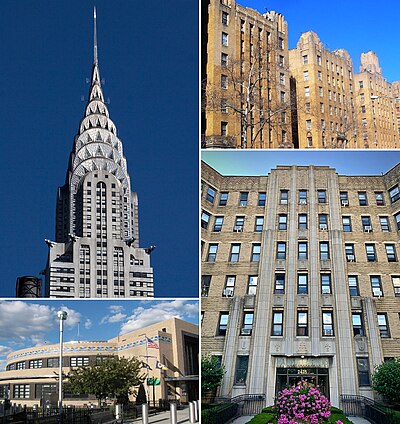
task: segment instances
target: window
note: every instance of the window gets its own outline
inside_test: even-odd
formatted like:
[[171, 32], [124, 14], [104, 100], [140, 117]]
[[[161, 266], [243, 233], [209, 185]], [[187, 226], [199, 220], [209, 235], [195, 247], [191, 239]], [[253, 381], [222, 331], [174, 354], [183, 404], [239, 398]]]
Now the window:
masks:
[[216, 260], [217, 252], [218, 248], [218, 244], [210, 244], [206, 260], [208, 262], [215, 262]]
[[298, 217], [298, 228], [299, 230], [303, 230], [307, 229], [307, 214], [299, 214]]
[[241, 335], [251, 335], [252, 331], [253, 322], [254, 314], [253, 312], [246, 312], [244, 313], [243, 326], [241, 330]]
[[222, 24], [224, 25], [228, 25], [229, 14], [226, 12], [222, 11]]
[[370, 276], [370, 280], [372, 292], [373, 297], [379, 297], [383, 296], [383, 294], [381, 280], [380, 276]]
[[282, 73], [280, 73], [280, 84], [284, 85], [285, 83], [285, 75]]
[[318, 203], [322, 204], [326, 203], [326, 191], [324, 190], [318, 190], [317, 193], [318, 199]]
[[251, 262], [259, 262], [260, 258], [261, 248], [261, 244], [253, 244], [252, 247]]
[[318, 79], [318, 80], [322, 81], [322, 75], [321, 71], [318, 71], [317, 75]]
[[307, 260], [308, 256], [307, 249], [307, 243], [305, 242], [299, 242], [298, 245], [298, 259], [301, 260]]
[[226, 75], [221, 75], [221, 88], [226, 89], [228, 88], [228, 79]]
[[239, 205], [243, 207], [246, 206], [247, 206], [248, 198], [248, 192], [241, 192], [240, 195]]
[[297, 313], [297, 333], [296, 331], [297, 336], [308, 336], [308, 312], [303, 310], [298, 310]]
[[281, 190], [280, 193], [280, 204], [284, 204], [287, 205], [288, 203], [288, 192], [289, 194], [288, 190]]
[[322, 97], [323, 95], [323, 88], [321, 87], [318, 88], [319, 96]]
[[208, 275], [202, 275], [201, 280], [201, 296], [204, 297], [208, 297], [209, 290], [212, 276]]
[[304, 91], [305, 89], [305, 97], [309, 97], [310, 95], [310, 87], [305, 87]]
[[312, 120], [306, 120], [306, 129], [307, 131], [311, 131], [312, 126], [311, 121]]
[[329, 260], [330, 256], [329, 251], [329, 243], [327, 242], [320, 242], [320, 260]]
[[307, 65], [308, 63], [308, 55], [303, 55], [303, 65]]
[[228, 123], [226, 122], [221, 122], [221, 136], [227, 136], [227, 129]]
[[366, 244], [366, 249], [367, 261], [370, 262], [375, 262], [377, 259], [376, 255], [375, 246], [374, 244]]
[[393, 276], [391, 277], [394, 290], [394, 293], [396, 297], [399, 297], [400, 295], [400, 276]]
[[263, 229], [264, 219], [263, 217], [256, 217], [255, 224], [255, 232], [262, 232]]
[[358, 313], [352, 313], [352, 317], [353, 333], [354, 336], [361, 335], [359, 336], [364, 336], [363, 324], [362, 319], [362, 313], [356, 312]]
[[274, 336], [282, 336], [283, 334], [283, 311], [278, 311], [274, 310], [273, 313], [272, 326], [272, 330], [271, 335]]
[[331, 284], [331, 275], [329, 274], [321, 274], [320, 279], [321, 277], [321, 293], [324, 294], [330, 294], [332, 293]]
[[305, 190], [300, 190], [299, 193], [299, 204], [307, 204], [307, 191]]
[[266, 194], [265, 192], [261, 192], [259, 193], [258, 202], [258, 206], [265, 206], [266, 202]]
[[30, 385], [28, 384], [14, 384], [13, 387], [13, 396], [14, 398], [23, 399], [29, 399], [30, 395]]
[[204, 211], [202, 211], [201, 220], [201, 226], [203, 229], [207, 229], [209, 222], [210, 216], [211, 215]]
[[320, 67], [322, 63], [321, 60], [321, 56], [317, 55], [317, 63]]
[[59, 358], [48, 358], [47, 363], [47, 367], [52, 368], [59, 367]]
[[360, 89], [364, 88], [364, 86], [363, 81], [359, 81], [359, 87]]
[[275, 283], [274, 294], [284, 294], [285, 290], [285, 274], [275, 274]]
[[382, 233], [383, 232], [390, 232], [390, 229], [388, 217], [384, 216], [380, 216], [379, 219]]
[[399, 188], [396, 184], [396, 186], [390, 189], [389, 191], [389, 195], [392, 203], [396, 202], [400, 197], [400, 193]]
[[307, 70], [303, 72], [304, 80], [304, 81], [308, 81], [309, 79], [309, 74], [308, 70]]
[[360, 294], [359, 295], [358, 277], [356, 276], [348, 276], [348, 281], [350, 297], [359, 296]]
[[244, 227], [244, 223], [245, 217], [243, 216], [237, 216], [235, 221], [235, 225], [234, 226], [233, 231], [240, 232], [242, 232]]
[[281, 230], [287, 230], [287, 215], [285, 214], [280, 214], [278, 218], [278, 229]]
[[342, 218], [343, 230], [345, 232], [350, 232], [352, 231], [351, 222], [351, 217], [347, 216], [343, 216]]
[[322, 336], [334, 336], [333, 319], [333, 312], [331, 311], [323, 311], [322, 314]]
[[384, 338], [390, 338], [390, 334], [389, 330], [387, 314], [385, 313], [378, 313], [377, 316], [378, 320], [378, 324], [380, 333], [380, 336]]
[[367, 196], [366, 192], [358, 192], [359, 205], [362, 206], [367, 206], [368, 204], [367, 200]]
[[325, 214], [319, 214], [318, 218], [319, 224], [319, 229], [322, 230], [327, 230], [328, 228], [328, 216]]
[[279, 66], [282, 67], [284, 66], [284, 56], [280, 55], [279, 58]]
[[218, 327], [217, 330], [217, 336], [225, 336], [226, 334], [228, 321], [229, 313], [227, 312], [221, 312], [220, 314]]
[[280, 94], [280, 100], [282, 103], [285, 102], [285, 92], [281, 91]]
[[222, 67], [226, 67], [228, 62], [228, 55], [225, 53], [221, 53], [221, 65]]
[[244, 385], [246, 384], [247, 373], [248, 365], [248, 361], [249, 357], [247, 356], [237, 356], [236, 366], [235, 377], [235, 384]]
[[286, 242], [278, 242], [277, 245], [277, 259], [280, 260], [285, 260], [286, 258]]
[[216, 191], [211, 187], [209, 187], [207, 191], [206, 198], [207, 201], [213, 204], [214, 203]]
[[228, 34], [224, 32], [222, 32], [221, 41], [222, 45], [224, 46], [228, 46]]
[[227, 276], [226, 279], [225, 283], [225, 287], [223, 291], [223, 296], [228, 297], [232, 297], [234, 294], [235, 284], [236, 280], [236, 276]]
[[354, 244], [345, 244], [345, 248], [346, 258], [347, 262], [355, 262], [356, 260], [355, 255]]
[[89, 365], [89, 357], [71, 357], [70, 360], [70, 366], [72, 367], [76, 367], [85, 366]]
[[372, 231], [372, 227], [370, 217], [368, 216], [363, 216], [361, 217], [363, 230], [365, 232], [370, 232]]
[[388, 262], [397, 262], [397, 258], [394, 244], [386, 244], [385, 246]]
[[215, 219], [214, 223], [213, 232], [221, 232], [224, 219], [224, 217], [222, 216], [216, 216]]
[[229, 259], [229, 262], [237, 262], [239, 261], [240, 251], [240, 244], [232, 244], [231, 247]]
[[279, 37], [278, 40], [278, 47], [281, 49], [285, 48], [284, 47], [284, 42], [283, 38]]
[[249, 276], [248, 287], [248, 294], [251, 295], [255, 295], [257, 290], [258, 278], [258, 276]]
[[383, 192], [375, 192], [376, 203], [378, 206], [382, 206], [384, 205], [384, 201]]
[[34, 360], [30, 360], [29, 363], [29, 367], [30, 369], [35, 368], [42, 368], [43, 364], [42, 363], [42, 359], [38, 359]]
[[400, 213], [398, 213], [395, 215], [394, 216], [396, 223], [397, 229], [400, 230]]
[[308, 294], [308, 275], [306, 274], [298, 274], [298, 282], [297, 293], [300, 294]]
[[220, 195], [219, 206], [225, 206], [227, 205], [228, 197], [228, 192], [221, 192]]
[[368, 358], [357, 358], [357, 364], [358, 374], [359, 386], [370, 386], [370, 382], [369, 363]]
[[22, 362], [17, 362], [16, 365], [16, 369], [19, 370], [24, 369], [26, 368], [26, 364], [25, 361], [20, 361]]

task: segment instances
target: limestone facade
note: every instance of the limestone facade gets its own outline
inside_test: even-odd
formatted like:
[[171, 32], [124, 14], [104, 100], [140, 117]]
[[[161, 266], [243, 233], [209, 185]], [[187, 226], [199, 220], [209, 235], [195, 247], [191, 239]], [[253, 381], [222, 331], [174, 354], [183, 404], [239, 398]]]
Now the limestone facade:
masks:
[[272, 404], [277, 390], [304, 377], [320, 385], [335, 407], [339, 406], [340, 394], [374, 396], [370, 383], [371, 370], [383, 361], [400, 355], [399, 345], [400, 331], [400, 269], [399, 264], [400, 194], [400, 165], [379, 176], [341, 176], [328, 166], [278, 166], [266, 176], [223, 176], [203, 162], [202, 167], [202, 353], [211, 353], [220, 357], [226, 371], [220, 390], [221, 396], [233, 396], [246, 393], [266, 394], [266, 405]]

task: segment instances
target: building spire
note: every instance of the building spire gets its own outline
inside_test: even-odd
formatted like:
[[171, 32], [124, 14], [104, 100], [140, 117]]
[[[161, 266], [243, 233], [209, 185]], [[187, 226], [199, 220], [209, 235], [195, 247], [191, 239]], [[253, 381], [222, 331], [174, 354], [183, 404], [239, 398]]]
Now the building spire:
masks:
[[98, 63], [98, 55], [97, 38], [97, 30], [96, 11], [96, 7], [94, 6], [94, 44], [94, 64], [97, 65]]

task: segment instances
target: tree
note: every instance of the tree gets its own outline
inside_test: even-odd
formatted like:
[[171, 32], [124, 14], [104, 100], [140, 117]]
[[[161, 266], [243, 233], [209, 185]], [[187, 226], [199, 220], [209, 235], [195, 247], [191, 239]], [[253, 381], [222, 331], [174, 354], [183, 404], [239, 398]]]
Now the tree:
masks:
[[76, 393], [83, 393], [94, 394], [98, 400], [100, 405], [102, 399], [109, 397], [116, 398], [119, 403], [125, 403], [129, 395], [135, 393], [134, 388], [143, 383], [144, 377], [141, 373], [142, 362], [133, 357], [128, 359], [114, 357], [89, 366], [84, 366], [72, 369], [68, 375], [69, 382], [67, 383], [70, 390]]
[[286, 138], [286, 133], [290, 135], [291, 127], [290, 122], [292, 111], [292, 105], [290, 98], [289, 89], [285, 92], [281, 91], [278, 95], [278, 88], [280, 84], [284, 84], [288, 76], [288, 70], [283, 63], [275, 63], [277, 51], [268, 43], [264, 49], [260, 46], [251, 49], [250, 60], [240, 60], [230, 59], [221, 69], [221, 81], [206, 85], [203, 102], [203, 107], [206, 112], [222, 112], [236, 116], [240, 125], [240, 148], [261, 147], [255, 144], [261, 141], [261, 136], [264, 132], [268, 135], [262, 138], [269, 144], [273, 131], [282, 133], [282, 141], [279, 147], [292, 147], [292, 142]]
[[219, 364], [219, 358], [215, 356], [211, 355], [207, 355], [202, 357], [201, 362], [201, 376], [202, 380], [201, 383], [201, 387], [203, 392], [207, 391], [216, 390], [220, 386], [223, 376], [225, 373], [224, 367]]
[[373, 389], [377, 391], [385, 400], [396, 403], [398, 405], [400, 405], [400, 358], [394, 358], [396, 359], [386, 362], [384, 362], [380, 365], [376, 367], [372, 376], [372, 385]]

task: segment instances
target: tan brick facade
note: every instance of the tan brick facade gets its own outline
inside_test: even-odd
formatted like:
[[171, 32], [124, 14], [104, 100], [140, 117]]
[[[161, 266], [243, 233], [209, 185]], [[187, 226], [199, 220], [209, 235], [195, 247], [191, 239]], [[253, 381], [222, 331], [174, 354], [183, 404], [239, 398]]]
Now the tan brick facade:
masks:
[[400, 203], [400, 164], [381, 176], [339, 176], [334, 169], [322, 166], [279, 166], [266, 176], [223, 176], [203, 162], [202, 169], [202, 312], [202, 352], [219, 355], [227, 371], [220, 389], [220, 395], [233, 396], [245, 393], [266, 393], [266, 403], [271, 404], [277, 390], [284, 385], [304, 376], [320, 384], [334, 405], [339, 405], [340, 394], [356, 394], [373, 397], [370, 381], [370, 371], [385, 359], [400, 356], [400, 278], [399, 255]]

